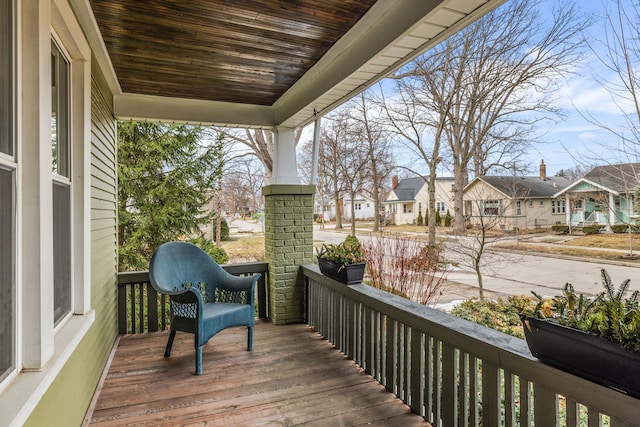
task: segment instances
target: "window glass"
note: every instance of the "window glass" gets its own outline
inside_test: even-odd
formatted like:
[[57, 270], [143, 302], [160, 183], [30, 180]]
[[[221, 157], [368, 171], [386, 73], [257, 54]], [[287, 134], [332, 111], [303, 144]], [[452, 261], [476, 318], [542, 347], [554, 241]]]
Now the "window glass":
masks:
[[15, 246], [13, 237], [14, 233], [14, 170], [6, 169], [0, 166], [0, 381], [13, 370], [14, 364], [14, 301], [15, 296], [14, 285], [14, 273], [13, 268], [15, 260], [14, 251]]
[[[6, 378], [15, 368], [15, 269], [15, 193], [15, 166], [4, 166], [0, 164], [0, 381]], [[0, 153], [10, 156], [14, 155], [13, 128], [13, 65], [12, 44], [13, 18], [12, 1], [8, 0], [0, 0], [0, 141]]]
[[[69, 181], [54, 179], [52, 191], [53, 199], [53, 238], [54, 290], [54, 324], [58, 324], [71, 310], [71, 196], [71, 186]], [[70, 97], [69, 82], [69, 63], [53, 40], [51, 46], [51, 93], [52, 102], [51, 125], [52, 157], [52, 171], [55, 176], [70, 177], [69, 163], [70, 155], [69, 114], [69, 101]]]
[[52, 172], [57, 175], [68, 177], [70, 176], [69, 169], [69, 63], [64, 57], [54, 41], [52, 41], [51, 48], [51, 100], [52, 104], [51, 121], [52, 163]]
[[13, 154], [13, 146], [11, 126], [12, 124], [12, 77], [13, 73], [12, 64], [12, 45], [11, 41], [12, 25], [11, 1], [7, 0], [2, 0], [0, 3], [0, 55], [2, 67], [2, 71], [0, 74], [0, 152], [12, 156]]

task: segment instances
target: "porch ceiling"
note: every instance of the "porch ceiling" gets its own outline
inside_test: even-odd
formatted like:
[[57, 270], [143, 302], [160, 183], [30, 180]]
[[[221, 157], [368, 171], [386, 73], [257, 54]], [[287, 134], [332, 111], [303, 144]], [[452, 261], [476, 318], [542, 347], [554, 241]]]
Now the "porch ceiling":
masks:
[[306, 0], [289, 1], [231, 0], [149, 0], [71, 0], [92, 46], [98, 63], [107, 73], [106, 79], [114, 95], [114, 109], [117, 117], [263, 127], [304, 125], [313, 119], [313, 112], [326, 113], [475, 19], [501, 4], [504, 0]]

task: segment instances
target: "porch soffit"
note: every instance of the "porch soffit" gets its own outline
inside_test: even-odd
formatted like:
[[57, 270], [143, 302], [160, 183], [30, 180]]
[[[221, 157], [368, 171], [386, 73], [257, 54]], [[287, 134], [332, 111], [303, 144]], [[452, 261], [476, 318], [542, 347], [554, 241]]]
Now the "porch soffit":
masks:
[[287, 126], [294, 127], [307, 124], [314, 118], [314, 112], [324, 114], [368, 87], [448, 36], [501, 4], [506, 0], [328, 0], [270, 1], [248, 0], [149, 0], [70, 0], [114, 95], [114, 109], [117, 117], [123, 119], [142, 119], [257, 127]]

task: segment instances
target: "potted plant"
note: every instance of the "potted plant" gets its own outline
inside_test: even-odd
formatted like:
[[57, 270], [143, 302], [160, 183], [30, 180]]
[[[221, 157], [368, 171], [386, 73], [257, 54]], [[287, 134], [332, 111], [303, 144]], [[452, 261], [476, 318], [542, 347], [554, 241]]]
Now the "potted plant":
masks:
[[356, 236], [348, 235], [342, 243], [338, 244], [323, 244], [321, 248], [317, 248], [317, 256], [320, 269], [323, 274], [336, 280], [349, 285], [361, 283], [363, 278], [366, 264], [365, 254]]
[[636, 398], [640, 398], [640, 291], [634, 291], [629, 298], [625, 298], [631, 280], [625, 280], [616, 291], [608, 273], [602, 268], [601, 274], [604, 291], [595, 297], [591, 298], [576, 294], [570, 282], [566, 284], [562, 295], [549, 299], [545, 299], [534, 293], [539, 301], [533, 313], [526, 313], [521, 316], [527, 343], [532, 353], [542, 362], [598, 383], [624, 392]]

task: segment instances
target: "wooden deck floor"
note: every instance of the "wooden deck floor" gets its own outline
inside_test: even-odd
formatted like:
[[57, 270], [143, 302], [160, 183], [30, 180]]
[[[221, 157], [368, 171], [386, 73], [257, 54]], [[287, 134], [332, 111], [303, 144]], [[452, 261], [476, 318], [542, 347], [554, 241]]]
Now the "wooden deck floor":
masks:
[[311, 425], [324, 426], [354, 426], [363, 425], [398, 426], [429, 425], [354, 363], [305, 325], [274, 326], [265, 322], [258, 322], [255, 329], [253, 352], [246, 352], [246, 328], [232, 328], [217, 334], [205, 347], [203, 353], [203, 376], [194, 376], [194, 348], [191, 334], [177, 333], [170, 359], [163, 356], [167, 332], [125, 336], [121, 339], [90, 419], [89, 425], [102, 426], [142, 425], [277, 426]]

